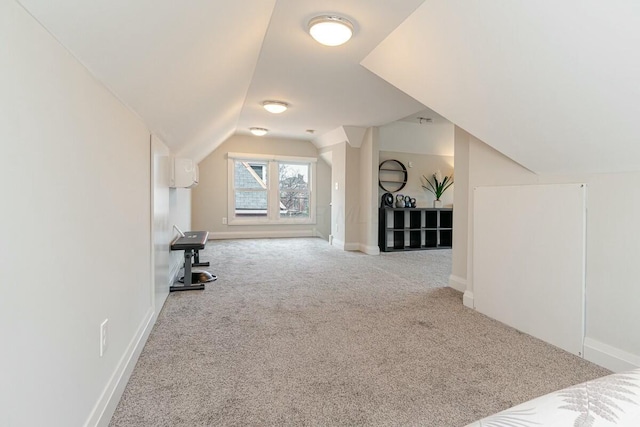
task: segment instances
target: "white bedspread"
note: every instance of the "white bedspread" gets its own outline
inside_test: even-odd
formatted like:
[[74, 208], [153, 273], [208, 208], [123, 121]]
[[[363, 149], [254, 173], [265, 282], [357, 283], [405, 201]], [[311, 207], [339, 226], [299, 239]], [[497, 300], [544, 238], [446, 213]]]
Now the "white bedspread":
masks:
[[640, 427], [640, 368], [630, 371], [611, 375], [590, 381], [545, 395], [480, 420], [468, 425], [467, 427], [527, 427], [531, 426], [594, 427], [625, 426]]

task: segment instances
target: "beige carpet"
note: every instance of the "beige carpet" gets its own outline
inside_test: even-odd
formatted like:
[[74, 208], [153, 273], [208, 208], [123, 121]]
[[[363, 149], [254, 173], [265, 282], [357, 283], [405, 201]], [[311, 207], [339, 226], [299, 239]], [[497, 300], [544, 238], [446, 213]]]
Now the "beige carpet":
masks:
[[170, 294], [113, 418], [111, 426], [252, 426], [275, 425], [308, 426], [462, 426], [479, 418], [559, 388], [604, 375], [608, 371], [501, 324], [463, 306], [460, 293], [445, 287], [451, 268], [451, 250], [393, 253], [373, 256], [336, 250], [321, 239], [271, 239], [210, 242], [200, 258], [213, 262], [210, 270], [219, 276], [218, 282], [208, 284], [206, 290]]

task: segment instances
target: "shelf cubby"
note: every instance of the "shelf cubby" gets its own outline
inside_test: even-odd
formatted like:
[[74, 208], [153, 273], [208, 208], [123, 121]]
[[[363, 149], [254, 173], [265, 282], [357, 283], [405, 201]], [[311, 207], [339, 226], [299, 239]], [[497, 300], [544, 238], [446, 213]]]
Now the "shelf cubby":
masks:
[[443, 249], [452, 247], [453, 212], [451, 208], [403, 208], [381, 207], [379, 214], [379, 249], [384, 252], [395, 251], [429, 249]]
[[425, 211], [425, 223], [424, 228], [428, 228], [433, 229], [437, 228], [438, 224], [438, 211], [436, 210], [427, 210], [429, 211]]
[[444, 248], [451, 248], [452, 246], [452, 230], [440, 230], [439, 233], [439, 239], [438, 246]]

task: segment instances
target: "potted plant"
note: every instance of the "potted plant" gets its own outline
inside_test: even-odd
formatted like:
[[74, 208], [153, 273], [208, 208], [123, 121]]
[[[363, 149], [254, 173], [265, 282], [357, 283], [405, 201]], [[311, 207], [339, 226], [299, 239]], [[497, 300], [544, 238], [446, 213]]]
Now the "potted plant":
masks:
[[432, 180], [429, 180], [424, 174], [422, 177], [422, 187], [426, 190], [434, 194], [436, 198], [433, 205], [435, 209], [436, 208], [442, 207], [442, 202], [440, 198], [443, 194], [453, 183], [453, 176], [446, 176], [443, 178], [439, 169], [437, 172], [432, 175]]

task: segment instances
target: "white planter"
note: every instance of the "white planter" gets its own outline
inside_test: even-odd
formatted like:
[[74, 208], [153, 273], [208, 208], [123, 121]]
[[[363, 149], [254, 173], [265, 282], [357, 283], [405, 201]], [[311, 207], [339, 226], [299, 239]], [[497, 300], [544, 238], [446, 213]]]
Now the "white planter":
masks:
[[435, 201], [434, 199], [433, 206], [435, 208], [442, 208], [443, 206], [443, 204], [441, 200], [437, 199]]

